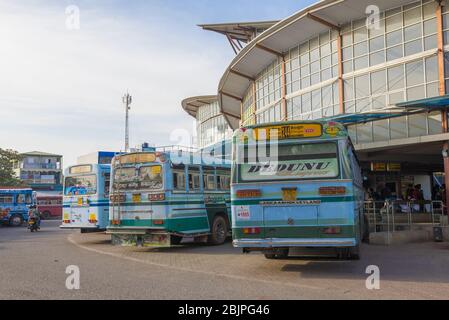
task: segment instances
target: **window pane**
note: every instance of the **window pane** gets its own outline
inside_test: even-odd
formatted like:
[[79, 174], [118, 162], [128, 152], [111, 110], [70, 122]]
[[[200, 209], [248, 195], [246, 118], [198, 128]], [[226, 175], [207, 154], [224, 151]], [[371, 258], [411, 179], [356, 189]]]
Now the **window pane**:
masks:
[[438, 79], [438, 61], [436, 56], [425, 59], [427, 60], [426, 61], [426, 78], [427, 82], [437, 81]]
[[364, 27], [358, 29], [354, 31], [354, 42], [356, 43], [367, 39], [367, 30], [365, 26], [362, 26]]
[[414, 62], [406, 64], [406, 73], [407, 85], [408, 87], [424, 83], [423, 74], [424, 74], [423, 65], [422, 61], [416, 61], [418, 62]]
[[359, 113], [370, 111], [372, 109], [371, 107], [371, 103], [369, 98], [363, 98], [365, 99], [360, 99], [356, 100], [356, 112]]
[[417, 7], [417, 8], [410, 10], [406, 11], [404, 14], [404, 23], [405, 25], [409, 25], [413, 23], [417, 22], [421, 20], [421, 7]]
[[386, 108], [387, 106], [386, 96], [384, 95], [380, 95], [382, 96], [374, 97], [373, 96], [372, 107], [375, 110]]
[[374, 95], [378, 94], [383, 93], [386, 91], [386, 74], [385, 70], [381, 70], [383, 71], [373, 72], [371, 75], [371, 90], [372, 88], [371, 94]]
[[426, 135], [427, 131], [427, 118], [425, 114], [420, 114], [416, 115], [413, 115], [408, 117], [409, 127], [409, 137], [414, 137]]
[[433, 36], [429, 36], [424, 39], [424, 49], [427, 50], [433, 49], [437, 47], [437, 35], [431, 35]]
[[424, 35], [429, 35], [433, 34], [437, 32], [437, 25], [436, 18], [432, 19], [431, 19], [424, 22]]
[[399, 44], [403, 42], [402, 35], [402, 30], [398, 30], [387, 34], [386, 39], [387, 47], [393, 46]]
[[422, 86], [419, 86], [407, 89], [407, 100], [411, 101], [412, 100], [417, 100], [424, 99], [425, 97], [425, 92], [423, 84]]
[[384, 38], [385, 37], [381, 36], [370, 40], [370, 51], [376, 51], [384, 48]]
[[363, 143], [372, 142], [372, 122], [369, 123], [360, 125], [357, 126], [357, 143]]
[[354, 59], [354, 70], [359, 70], [368, 67], [368, 56], [363, 56], [365, 57], [362, 57]]
[[370, 55], [370, 66], [374, 66], [385, 62], [385, 53], [382, 49], [382, 51], [379, 51]]
[[433, 97], [439, 96], [439, 86], [438, 82], [434, 82], [436, 83], [428, 84], [427, 87], [427, 92], [426, 94], [428, 98]]
[[399, 66], [397, 67], [389, 68], [388, 71], [388, 87], [389, 91], [391, 91], [404, 88], [404, 70], [403, 66]]
[[430, 135], [435, 134], [441, 134], [442, 132], [442, 119], [441, 112], [437, 112], [439, 111], [431, 113], [430, 113], [428, 117], [429, 133]]
[[354, 99], [354, 90], [353, 79], [348, 79], [344, 81], [344, 97], [346, 101]]
[[418, 53], [422, 51], [422, 40], [420, 39], [413, 41], [405, 44], [405, 55], [412, 55]]
[[404, 35], [405, 41], [407, 41], [422, 37], [421, 23], [417, 24], [404, 28]]
[[355, 78], [355, 86], [356, 98], [365, 97], [370, 95], [369, 84], [369, 79], [368, 75], [363, 75]]
[[391, 139], [397, 139], [406, 138], [407, 136], [407, 132], [406, 117], [400, 117], [396, 118], [391, 118], [390, 121], [390, 133]]
[[368, 42], [364, 42], [354, 45], [354, 57], [357, 57], [366, 54], [368, 52], [367, 43]]
[[352, 58], [352, 47], [347, 47], [342, 49], [342, 54], [343, 60], [347, 60]]
[[390, 139], [389, 134], [389, 125], [388, 120], [379, 120], [381, 121], [377, 121], [373, 122], [373, 137], [375, 142], [378, 141], [387, 141]]
[[403, 50], [402, 45], [401, 45], [387, 49], [387, 61], [391, 61], [403, 57]]
[[402, 15], [400, 14], [398, 14], [387, 18], [386, 21], [386, 30], [389, 31], [395, 30], [401, 27], [402, 27]]

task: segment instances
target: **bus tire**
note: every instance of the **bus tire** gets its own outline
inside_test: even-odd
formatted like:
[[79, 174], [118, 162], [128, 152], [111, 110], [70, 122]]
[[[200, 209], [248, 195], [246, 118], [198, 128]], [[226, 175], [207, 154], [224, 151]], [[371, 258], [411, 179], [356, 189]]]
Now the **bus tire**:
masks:
[[182, 242], [183, 238], [183, 237], [172, 235], [170, 237], [170, 244], [173, 245], [178, 245]]
[[350, 249], [349, 255], [349, 259], [352, 260], [360, 260], [360, 244], [359, 244], [355, 247]]
[[266, 259], [272, 260], [273, 259], [284, 259], [288, 258], [289, 252], [289, 248], [281, 248], [266, 252], [264, 254]]
[[9, 221], [9, 225], [14, 227], [18, 227], [22, 225], [24, 221], [23, 217], [20, 215], [18, 214], [14, 214], [16, 215], [11, 216]]
[[267, 259], [271, 260], [276, 259], [276, 254], [274, 253], [265, 253], [264, 255], [266, 259]]
[[224, 217], [220, 215], [216, 215], [213, 220], [211, 228], [211, 233], [208, 237], [208, 243], [211, 245], [219, 245], [223, 244], [226, 240], [228, 233], [228, 225]]

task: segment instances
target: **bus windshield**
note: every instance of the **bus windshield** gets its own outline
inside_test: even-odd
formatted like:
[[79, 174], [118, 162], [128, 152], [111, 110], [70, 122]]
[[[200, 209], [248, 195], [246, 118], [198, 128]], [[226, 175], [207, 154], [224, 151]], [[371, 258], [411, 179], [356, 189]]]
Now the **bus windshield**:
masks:
[[97, 190], [97, 183], [95, 175], [86, 175], [84, 176], [67, 177], [65, 180], [65, 186], [64, 195], [83, 195], [96, 194]]
[[114, 179], [114, 188], [117, 190], [138, 190], [142, 189], [151, 190], [159, 190], [163, 188], [162, 166], [158, 165], [153, 166], [142, 166], [137, 171], [135, 167], [129, 168], [119, 168], [115, 170]]
[[330, 179], [339, 177], [339, 171], [338, 148], [336, 142], [324, 142], [320, 143], [288, 144], [279, 144], [277, 150], [277, 156], [258, 157], [252, 160], [247, 156], [252, 154], [256, 155], [256, 146], [245, 146], [245, 158], [243, 164], [238, 164], [238, 168], [239, 180], [243, 182], [262, 181], [302, 180], [321, 179]]

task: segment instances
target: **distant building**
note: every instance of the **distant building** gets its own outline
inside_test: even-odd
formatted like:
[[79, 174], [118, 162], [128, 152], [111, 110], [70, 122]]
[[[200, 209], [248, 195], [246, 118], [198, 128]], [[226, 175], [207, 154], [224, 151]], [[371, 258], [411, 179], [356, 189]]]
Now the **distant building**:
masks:
[[17, 177], [26, 185], [37, 191], [49, 191], [53, 192], [58, 191], [62, 191], [62, 160], [63, 156], [59, 155], [36, 151], [30, 152], [19, 154], [23, 157], [21, 161], [14, 163], [14, 169]]

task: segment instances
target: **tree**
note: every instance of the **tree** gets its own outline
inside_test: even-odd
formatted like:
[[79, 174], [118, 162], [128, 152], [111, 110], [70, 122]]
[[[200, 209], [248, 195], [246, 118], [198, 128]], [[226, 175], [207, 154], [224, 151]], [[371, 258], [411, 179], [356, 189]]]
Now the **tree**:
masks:
[[17, 162], [21, 160], [21, 156], [19, 155], [17, 151], [6, 149], [0, 149], [0, 186], [19, 186], [22, 184], [20, 180], [15, 175], [13, 166], [14, 162]]

